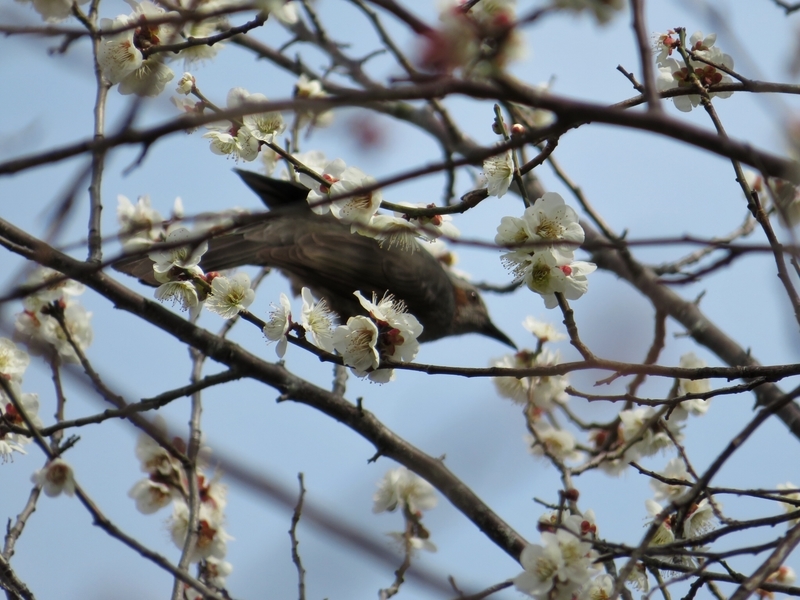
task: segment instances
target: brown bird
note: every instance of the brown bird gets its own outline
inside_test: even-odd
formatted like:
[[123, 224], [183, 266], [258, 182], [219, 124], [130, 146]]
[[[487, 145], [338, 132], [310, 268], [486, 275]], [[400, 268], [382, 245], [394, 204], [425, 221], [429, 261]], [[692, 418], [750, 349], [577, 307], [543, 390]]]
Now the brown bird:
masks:
[[[251, 225], [247, 225], [209, 240], [209, 249], [199, 264], [207, 273], [247, 265], [276, 267], [288, 277], [296, 289], [306, 285], [319, 298], [325, 298], [331, 308], [344, 320], [365, 312], [352, 292], [358, 290], [368, 299], [375, 293], [379, 299], [387, 292], [404, 302], [409, 312], [418, 318], [424, 329], [418, 341], [430, 341], [453, 335], [480, 333], [515, 348], [514, 343], [492, 323], [482, 299], [474, 286], [446, 270], [437, 259], [421, 247], [403, 248], [396, 244], [382, 246], [374, 239], [350, 232], [350, 228], [329, 214], [317, 215], [311, 211], [306, 200], [308, 189], [296, 183], [268, 178], [256, 173], [236, 169], [237, 173], [268, 207], [273, 218]], [[152, 275], [152, 260], [139, 258], [118, 262], [114, 267], [151, 285], [157, 285]]]

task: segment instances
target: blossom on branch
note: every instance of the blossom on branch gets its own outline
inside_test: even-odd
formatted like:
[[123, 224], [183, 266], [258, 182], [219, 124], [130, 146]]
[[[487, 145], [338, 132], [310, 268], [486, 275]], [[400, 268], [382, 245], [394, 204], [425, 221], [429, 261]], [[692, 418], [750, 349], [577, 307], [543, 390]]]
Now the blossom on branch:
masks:
[[121, 15], [113, 19], [101, 19], [101, 27], [103, 31], [123, 29], [121, 32], [102, 36], [98, 49], [97, 60], [104, 77], [112, 84], [119, 84], [119, 93], [124, 94], [135, 94], [141, 96], [157, 96], [174, 77], [173, 71], [162, 62], [162, 57], [157, 54], [145, 59], [143, 51], [162, 44], [168, 44], [175, 40], [176, 32], [174, 26], [167, 23], [153, 25], [151, 22], [166, 15], [166, 11], [148, 0], [144, 0], [140, 3], [131, 2], [135, 11], [129, 15]]
[[[325, 183], [303, 172], [298, 173], [298, 181], [310, 190], [307, 196], [307, 200], [313, 211], [318, 214], [325, 214], [330, 211], [335, 217], [344, 223], [353, 225], [352, 229], [355, 233], [359, 227], [368, 225], [380, 206], [382, 196], [380, 190], [361, 193], [355, 191], [360, 188], [374, 185], [376, 180], [356, 167], [347, 167], [343, 159], [336, 159], [327, 163], [320, 172], [319, 164], [313, 165], [306, 163]], [[329, 198], [348, 194], [348, 196], [329, 202]], [[318, 160], [319, 156], [310, 157]]]
[[413, 514], [434, 508], [438, 501], [434, 488], [430, 483], [409, 470], [402, 466], [387, 472], [378, 484], [378, 490], [374, 495], [373, 513], [392, 512], [399, 508], [407, 510]]
[[[687, 64], [674, 58], [663, 58], [660, 52], [656, 60], [662, 61], [657, 63], [659, 72], [656, 81], [656, 86], [660, 92], [675, 88], [690, 89], [698, 89], [698, 84], [704, 88], [717, 84], [732, 83], [731, 77], [711, 64], [697, 60], [689, 60]], [[733, 70], [733, 59], [714, 45], [716, 37], [714, 34], [704, 37], [701, 32], [696, 32], [690, 38], [688, 50], [693, 51], [698, 57], [729, 70]], [[701, 94], [689, 94], [672, 97], [673, 102], [676, 108], [683, 112], [688, 112], [701, 103]], [[729, 98], [733, 92], [708, 92], [708, 97]]]
[[484, 161], [483, 166], [484, 172], [487, 182], [487, 193], [491, 196], [502, 197], [508, 190], [513, 178], [514, 172], [514, 166], [511, 150], [506, 150], [504, 153], [490, 157]]
[[[50, 269], [37, 268], [28, 279], [28, 285], [39, 286], [52, 282], [24, 299], [24, 312], [17, 314], [15, 323], [16, 335], [28, 345], [30, 351], [35, 354], [40, 354], [51, 347], [66, 362], [78, 362], [78, 356], [73, 347], [72, 342], [82, 351], [86, 350], [93, 340], [93, 334], [90, 323], [91, 314], [74, 297], [83, 293], [85, 287], [80, 283], [67, 279], [61, 274]], [[63, 320], [66, 331], [58, 321], [56, 314]]]
[[74, 4], [79, 5], [85, 4], [90, 0], [16, 0], [21, 3], [31, 3], [35, 11], [47, 22], [58, 22], [72, 16], [72, 8]]
[[240, 272], [230, 277], [218, 276], [213, 279], [211, 285], [211, 292], [206, 301], [205, 307], [226, 319], [230, 319], [249, 308], [255, 298], [255, 292], [251, 287], [250, 277], [245, 272]]
[[[23, 393], [18, 383], [11, 381], [8, 385], [22, 412], [17, 407], [10, 397], [0, 387], [0, 421], [18, 427], [28, 429], [22, 411], [36, 429], [43, 426], [38, 414], [40, 405], [38, 395], [33, 393]], [[32, 441], [32, 436], [10, 432], [0, 432], [0, 457], [3, 462], [7, 462], [14, 452], [25, 454], [24, 446]]]
[[287, 334], [292, 324], [291, 313], [291, 306], [288, 297], [283, 293], [280, 294], [280, 306], [272, 305], [273, 309], [270, 314], [270, 318], [263, 328], [263, 332], [269, 341], [273, 342], [277, 342], [276, 348], [276, 352], [279, 358], [283, 357], [286, 351], [288, 344]]
[[30, 356], [25, 352], [17, 347], [15, 343], [7, 338], [0, 338], [0, 376], [9, 381], [20, 383], [23, 375], [30, 362]]
[[556, 597], [561, 598], [570, 598], [581, 590], [584, 585], [597, 570], [591, 563], [598, 557], [590, 542], [582, 540], [578, 516], [563, 520], [562, 527], [555, 532], [545, 531], [541, 534], [542, 544], [529, 544], [523, 550], [520, 557], [520, 562], [525, 570], [513, 580], [516, 589], [539, 600], [543, 600]]
[[56, 458], [48, 462], [46, 466], [32, 474], [31, 481], [41, 487], [43, 492], [49, 497], [55, 497], [63, 493], [70, 497], [75, 494], [76, 485], [73, 471], [70, 465], [60, 458]]
[[317, 302], [314, 301], [311, 291], [307, 288], [303, 286], [301, 293], [303, 304], [301, 315], [301, 324], [307, 333], [311, 334], [314, 345], [330, 353], [334, 352], [333, 341], [333, 326], [336, 319], [335, 315], [328, 306], [325, 298], [321, 299]]

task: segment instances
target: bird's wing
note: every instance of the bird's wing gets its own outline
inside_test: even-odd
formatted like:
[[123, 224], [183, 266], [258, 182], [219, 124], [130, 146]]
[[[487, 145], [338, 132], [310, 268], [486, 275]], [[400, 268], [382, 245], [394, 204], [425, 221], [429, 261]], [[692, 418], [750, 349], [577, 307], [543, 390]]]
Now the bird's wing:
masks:
[[452, 286], [446, 273], [436, 260], [422, 248], [417, 247], [414, 252], [383, 248], [373, 239], [344, 231], [318, 231], [299, 234], [295, 243], [283, 246], [268, 246], [260, 251], [259, 256], [263, 261], [295, 276], [298, 281], [305, 282], [317, 293], [326, 297], [334, 309], [345, 317], [362, 312], [353, 294], [357, 289], [369, 298], [374, 293], [380, 298], [388, 291], [405, 302], [411, 314], [441, 312], [442, 318], [452, 318], [454, 303]]

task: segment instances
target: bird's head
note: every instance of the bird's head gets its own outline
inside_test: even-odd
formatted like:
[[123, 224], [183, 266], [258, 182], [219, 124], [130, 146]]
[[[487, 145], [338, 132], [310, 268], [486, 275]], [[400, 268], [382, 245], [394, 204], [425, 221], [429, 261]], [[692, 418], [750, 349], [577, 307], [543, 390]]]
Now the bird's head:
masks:
[[452, 324], [451, 335], [456, 335], [468, 333], [478, 333], [499, 341], [504, 344], [516, 349], [514, 342], [491, 321], [486, 307], [476, 287], [462, 279], [451, 275], [454, 291], [456, 307]]

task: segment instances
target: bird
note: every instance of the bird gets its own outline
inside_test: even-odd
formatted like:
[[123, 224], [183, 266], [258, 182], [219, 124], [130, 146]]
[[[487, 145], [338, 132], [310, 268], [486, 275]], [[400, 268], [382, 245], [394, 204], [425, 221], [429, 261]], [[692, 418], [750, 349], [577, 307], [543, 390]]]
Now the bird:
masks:
[[[307, 201], [308, 189], [295, 182], [270, 178], [251, 171], [234, 169], [246, 185], [256, 193], [269, 210], [269, 219], [243, 226], [209, 239], [209, 250], [202, 257], [200, 266], [206, 273], [250, 265], [276, 268], [288, 277], [294, 289], [308, 287], [317, 298], [324, 298], [332, 310], [344, 321], [354, 316], [367, 314], [353, 292], [358, 291], [367, 298], [390, 295], [404, 304], [408, 312], [415, 316], [424, 328], [417, 341], [426, 342], [452, 336], [473, 333], [481, 334], [516, 349], [514, 342], [493, 323], [477, 288], [466, 280], [455, 275], [415, 241], [412, 247], [380, 243], [372, 238], [351, 232], [350, 227], [329, 214], [320, 215], [313, 212]], [[147, 257], [120, 260], [113, 265], [116, 270], [138, 277], [144, 284], [157, 285], [152, 273], [152, 261]]]

